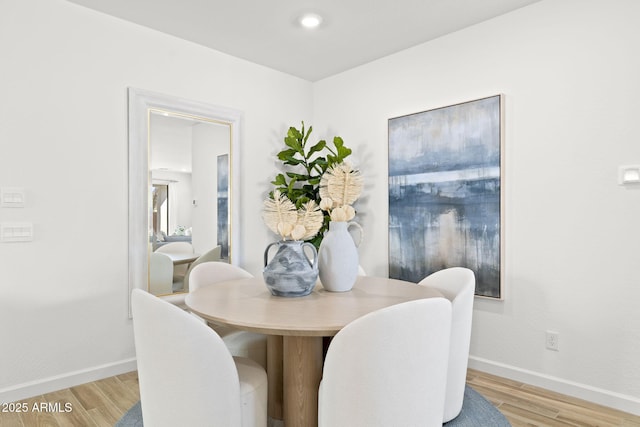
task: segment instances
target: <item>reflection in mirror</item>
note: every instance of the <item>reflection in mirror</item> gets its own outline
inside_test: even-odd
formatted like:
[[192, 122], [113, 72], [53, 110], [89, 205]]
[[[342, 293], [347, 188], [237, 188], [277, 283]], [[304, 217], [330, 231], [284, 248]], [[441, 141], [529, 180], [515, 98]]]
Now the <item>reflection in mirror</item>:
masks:
[[[234, 245], [239, 239], [238, 211], [239, 196], [233, 192], [238, 187], [239, 167], [238, 145], [241, 113], [235, 110], [136, 89], [129, 88], [129, 288], [147, 289], [177, 304], [181, 300], [173, 298], [185, 291], [184, 277], [189, 265], [199, 256], [213, 252], [220, 255], [226, 262], [239, 264], [239, 254]], [[151, 260], [161, 259], [165, 267], [150, 269]], [[172, 281], [167, 284], [166, 277], [170, 268]]]
[[[150, 259], [150, 290], [154, 293], [187, 292], [185, 276], [189, 273], [190, 262], [220, 246], [221, 261], [228, 261], [228, 180], [231, 133], [229, 123], [200, 118], [153, 109], [150, 114], [149, 133], [150, 165], [152, 189], [151, 233], [150, 238], [151, 250], [169, 257], [173, 264], [172, 274], [154, 259]], [[163, 278], [160, 271], [165, 273]]]

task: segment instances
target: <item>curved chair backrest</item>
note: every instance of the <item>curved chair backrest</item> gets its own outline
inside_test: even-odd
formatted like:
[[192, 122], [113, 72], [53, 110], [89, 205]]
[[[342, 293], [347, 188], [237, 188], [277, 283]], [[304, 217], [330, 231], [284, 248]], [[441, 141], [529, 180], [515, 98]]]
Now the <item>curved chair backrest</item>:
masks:
[[155, 252], [174, 253], [192, 253], [194, 252], [192, 244], [188, 242], [171, 242], [159, 247]]
[[132, 295], [132, 311], [143, 419], [145, 425], [153, 426], [204, 425], [241, 426], [241, 409], [239, 376], [233, 359], [222, 340], [215, 332], [184, 311], [146, 292], [136, 289]]
[[[222, 337], [230, 352], [235, 356], [239, 356], [246, 357], [255, 361], [263, 367], [267, 367], [267, 355], [266, 336], [258, 333], [238, 330], [227, 326], [222, 326], [211, 323], [210, 326]], [[194, 267], [191, 271], [189, 280], [190, 292], [196, 291], [198, 288], [209, 286], [222, 281], [249, 278], [254, 276], [239, 267], [223, 262], [203, 262]], [[195, 313], [194, 317], [200, 319]]]
[[401, 426], [441, 426], [445, 394], [451, 315], [451, 304], [446, 298], [429, 298], [399, 304], [370, 313], [345, 326], [333, 339], [327, 351], [319, 393], [319, 427], [347, 426], [352, 427]]
[[466, 380], [472, 323], [473, 305], [475, 290], [475, 276], [472, 270], [461, 267], [454, 267], [438, 271], [424, 278], [419, 284], [439, 290], [452, 304], [452, 319], [446, 401], [443, 423], [456, 417], [461, 412]]
[[167, 255], [160, 253], [154, 252], [150, 254], [149, 267], [149, 291], [155, 295], [160, 295], [171, 294], [173, 291], [172, 287], [174, 267], [171, 259]]
[[184, 289], [189, 291], [189, 277], [193, 268], [202, 263], [206, 262], [221, 261], [221, 246], [217, 246], [202, 255], [197, 258], [194, 262], [190, 264], [184, 279]]
[[191, 293], [201, 287], [216, 283], [222, 281], [254, 277], [253, 275], [239, 267], [223, 262], [203, 262], [195, 267], [191, 272], [189, 284]]
[[[171, 242], [158, 248], [155, 252], [180, 254], [184, 253], [191, 254], [194, 252], [192, 244], [188, 242]], [[173, 281], [177, 283], [177, 288], [182, 289], [186, 289], [183, 284], [184, 278], [187, 272], [188, 267], [185, 263], [181, 265], [174, 265], [174, 274]]]

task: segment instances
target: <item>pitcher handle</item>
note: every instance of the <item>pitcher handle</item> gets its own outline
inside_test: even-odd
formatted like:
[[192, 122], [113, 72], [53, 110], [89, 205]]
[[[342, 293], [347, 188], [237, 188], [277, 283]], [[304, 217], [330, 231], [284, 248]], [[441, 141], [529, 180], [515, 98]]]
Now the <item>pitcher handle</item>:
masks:
[[[362, 243], [363, 237], [363, 229], [360, 224], [354, 221], [350, 222], [348, 222], [347, 227], [348, 231], [349, 227], [354, 226], [359, 230], [359, 238], [357, 241], [354, 237], [354, 242], [356, 247], [360, 247], [358, 246]], [[352, 237], [353, 239], [353, 234]]]
[[304, 253], [304, 248], [305, 246], [309, 246], [312, 250], [313, 256], [314, 254], [313, 262], [310, 260], [308, 260], [310, 265], [314, 270], [317, 268], [318, 260], [318, 255], [317, 251], [315, 247], [312, 243], [308, 242], [304, 242], [302, 245], [303, 251]]
[[269, 244], [266, 248], [264, 254], [264, 266], [265, 268], [268, 264], [268, 253], [270, 248], [274, 245], [276, 245], [280, 243], [276, 241]]

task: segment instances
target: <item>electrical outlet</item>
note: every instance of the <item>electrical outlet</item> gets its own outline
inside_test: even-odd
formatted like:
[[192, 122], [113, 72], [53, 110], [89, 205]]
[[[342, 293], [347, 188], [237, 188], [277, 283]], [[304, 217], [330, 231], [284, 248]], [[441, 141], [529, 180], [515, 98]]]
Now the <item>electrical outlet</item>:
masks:
[[546, 348], [550, 350], [557, 351], [559, 351], [559, 333], [557, 332], [551, 331], [547, 331], [546, 334]]

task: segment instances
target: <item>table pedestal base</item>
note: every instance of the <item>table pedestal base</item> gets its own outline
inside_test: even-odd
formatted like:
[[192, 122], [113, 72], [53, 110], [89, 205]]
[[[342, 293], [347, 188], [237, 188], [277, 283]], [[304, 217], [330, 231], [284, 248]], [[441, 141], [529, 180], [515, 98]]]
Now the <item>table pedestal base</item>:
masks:
[[318, 420], [318, 390], [322, 374], [322, 337], [306, 336], [283, 336], [283, 360], [284, 422], [286, 427], [310, 427], [317, 426]]
[[267, 366], [268, 388], [268, 415], [271, 420], [283, 420], [283, 337], [275, 335], [267, 335]]
[[268, 386], [268, 412], [270, 425], [277, 426], [282, 425], [282, 419], [286, 427], [310, 427], [317, 426], [318, 408], [318, 389], [322, 374], [323, 337], [276, 336], [270, 335], [267, 342]]

